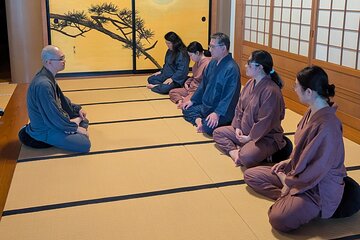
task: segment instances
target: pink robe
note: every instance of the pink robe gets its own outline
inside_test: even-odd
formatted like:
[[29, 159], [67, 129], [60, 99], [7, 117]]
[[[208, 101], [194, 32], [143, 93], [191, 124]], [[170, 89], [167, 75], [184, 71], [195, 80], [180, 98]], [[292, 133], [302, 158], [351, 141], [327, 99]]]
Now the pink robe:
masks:
[[309, 120], [310, 113], [309, 109], [298, 125], [295, 135], [295, 148], [291, 154], [290, 161], [283, 170], [286, 175], [285, 183], [290, 189], [289, 194], [284, 197], [279, 198], [283, 186], [277, 176], [271, 172], [270, 167], [264, 166], [254, 168], [246, 170], [244, 176], [245, 182], [257, 192], [273, 199], [277, 199], [273, 206], [269, 209], [269, 215], [270, 223], [277, 229], [283, 231], [287, 231], [298, 228], [300, 226], [319, 216], [323, 218], [329, 218], [333, 215], [340, 203], [344, 189], [344, 184], [343, 179], [346, 175], [346, 170], [344, 164], [344, 147], [342, 135], [342, 127], [341, 123], [335, 114], [336, 109], [331, 107], [326, 107], [316, 112]]
[[[257, 165], [265, 159], [284, 147], [286, 143], [283, 138], [283, 130], [281, 126], [281, 122], [284, 118], [285, 114], [285, 106], [282, 94], [280, 88], [271, 80], [270, 76], [266, 76], [254, 87], [254, 79], [249, 80], [242, 91], [231, 126], [227, 126], [221, 127], [215, 130], [213, 136], [220, 149], [227, 153], [240, 147], [239, 156], [239, 164], [249, 168]], [[235, 134], [235, 128], [240, 128], [244, 135], [250, 136], [251, 141], [245, 144], [240, 143]]]
[[173, 89], [169, 92], [170, 100], [175, 103], [176, 103], [184, 98], [184, 101], [190, 100], [191, 97], [194, 93], [198, 87], [202, 79], [203, 75], [204, 72], [211, 59], [212, 58], [206, 57], [195, 63], [192, 68], [193, 76], [189, 78], [185, 81], [184, 85], [186, 85], [190, 88], [186, 89], [184, 88], [186, 87]]

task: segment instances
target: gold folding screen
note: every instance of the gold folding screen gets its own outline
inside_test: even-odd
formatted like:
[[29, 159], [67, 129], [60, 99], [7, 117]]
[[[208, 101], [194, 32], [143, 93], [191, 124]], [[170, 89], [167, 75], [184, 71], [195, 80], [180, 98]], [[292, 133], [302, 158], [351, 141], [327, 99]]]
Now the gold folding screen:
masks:
[[[169, 31], [174, 31], [180, 35], [186, 45], [195, 40], [200, 42], [206, 47], [208, 42], [209, 28], [209, 0], [200, 0], [196, 1], [188, 0], [115, 0], [111, 2], [104, 0], [48, 0], [48, 9], [50, 36], [51, 44], [59, 46], [66, 55], [67, 65], [64, 73], [100, 72], [146, 70], [160, 68], [163, 64], [166, 47], [163, 36]], [[135, 6], [135, 26], [134, 28], [132, 12]], [[133, 59], [133, 48], [135, 48], [135, 59]], [[132, 41], [134, 34], [136, 44]], [[135, 34], [132, 33], [135, 27]]]

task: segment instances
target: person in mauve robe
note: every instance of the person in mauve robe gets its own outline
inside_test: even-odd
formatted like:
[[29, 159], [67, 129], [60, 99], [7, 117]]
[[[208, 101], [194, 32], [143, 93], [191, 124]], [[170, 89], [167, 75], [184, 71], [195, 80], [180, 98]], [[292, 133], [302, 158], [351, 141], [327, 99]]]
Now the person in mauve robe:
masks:
[[198, 87], [203, 78], [203, 74], [205, 70], [211, 59], [211, 58], [204, 55], [204, 50], [202, 46], [199, 42], [195, 41], [188, 44], [187, 51], [190, 57], [195, 63], [192, 68], [193, 75], [186, 80], [183, 88], [177, 88], [170, 90], [169, 95], [172, 102], [176, 103], [178, 108], [182, 109], [182, 103], [189, 101], [192, 96]]
[[335, 96], [335, 88], [333, 84], [329, 85], [327, 74], [322, 68], [315, 66], [305, 68], [298, 73], [295, 83], [295, 90], [301, 102], [310, 106], [299, 123], [295, 135], [295, 147], [289, 159], [271, 166], [260, 166], [248, 169], [244, 172], [244, 180], [255, 191], [276, 201], [270, 208], [268, 213], [270, 223], [275, 229], [285, 232], [296, 229], [314, 219], [318, 217], [326, 219], [332, 217], [340, 204], [344, 190], [344, 178], [346, 174], [344, 163], [344, 146], [342, 132], [342, 124], [335, 114], [336, 110], [329, 98]]
[[283, 148], [286, 144], [281, 123], [285, 115], [285, 105], [281, 90], [283, 85], [279, 75], [273, 70], [273, 61], [271, 56], [268, 52], [261, 50], [253, 51], [246, 65], [246, 75], [251, 78], [246, 84], [241, 93], [231, 126], [224, 126], [216, 129], [213, 134], [214, 139], [220, 149], [231, 156], [237, 166], [244, 166], [248, 168], [258, 165], [264, 160], [270, 157], [276, 152]]
[[189, 70], [189, 64], [190, 60], [187, 52], [186, 47], [180, 37], [174, 32], [168, 32], [164, 37], [168, 49], [165, 56], [165, 62], [163, 67], [160, 71], [153, 74], [148, 78], [148, 83], [147, 88], [151, 89], [154, 92], [162, 94], [168, 94], [170, 90], [174, 88], [178, 88], [182, 87], [187, 78]]
[[229, 52], [230, 42], [229, 38], [226, 34], [220, 33], [214, 33], [211, 37], [210, 45], [209, 46], [212, 58], [204, 74], [203, 79], [196, 91], [189, 101], [183, 103], [183, 111], [184, 119], [196, 126], [197, 132], [205, 133], [211, 136], [215, 128], [229, 124], [230, 124], [234, 114], [241, 87], [240, 82], [240, 71], [238, 66]]

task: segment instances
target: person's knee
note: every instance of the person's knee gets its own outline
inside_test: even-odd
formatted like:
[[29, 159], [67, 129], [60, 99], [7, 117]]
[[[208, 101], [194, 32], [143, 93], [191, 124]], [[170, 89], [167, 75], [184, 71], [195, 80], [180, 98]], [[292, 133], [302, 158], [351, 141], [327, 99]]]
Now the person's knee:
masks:
[[172, 89], [171, 87], [167, 85], [166, 87], [165, 84], [159, 84], [159, 85], [151, 89], [153, 92], [161, 94], [168, 94], [171, 89]]
[[216, 142], [217, 142], [222, 138], [224, 137], [223, 131], [221, 130], [221, 126], [220, 128], [215, 128], [217, 129], [213, 130], [213, 137]]
[[207, 124], [207, 122], [203, 122], [202, 129], [203, 133], [205, 133], [210, 136], [213, 136], [214, 128], [209, 127]]
[[274, 204], [269, 210], [268, 217], [269, 215], [269, 221], [272, 227], [277, 230], [283, 232], [288, 232], [295, 229], [296, 228], [290, 227], [288, 223], [291, 222], [291, 218], [290, 220], [288, 214], [285, 213], [276, 209], [274, 211]]
[[246, 169], [244, 173], [244, 180], [247, 185], [251, 187], [253, 187], [258, 184], [258, 177], [256, 173], [258, 172], [253, 168], [251, 169]]
[[85, 140], [87, 141], [83, 141], [83, 142], [80, 146], [79, 144], [78, 151], [78, 152], [83, 153], [88, 153], [90, 151], [91, 147], [91, 143], [89, 139]]
[[259, 159], [251, 154], [247, 153], [242, 153], [240, 150], [239, 162], [240, 160], [241, 165], [242, 165], [247, 168], [251, 168], [259, 165], [261, 161], [261, 159]]

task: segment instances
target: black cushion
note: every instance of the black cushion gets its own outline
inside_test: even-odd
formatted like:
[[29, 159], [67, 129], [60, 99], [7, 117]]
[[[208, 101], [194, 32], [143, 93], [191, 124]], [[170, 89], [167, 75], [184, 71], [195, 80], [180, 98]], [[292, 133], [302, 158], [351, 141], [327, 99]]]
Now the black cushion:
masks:
[[286, 143], [286, 145], [281, 149], [272, 155], [271, 160], [270, 162], [275, 163], [277, 163], [284, 160], [288, 159], [291, 154], [293, 149], [293, 145], [290, 139], [285, 136], [284, 135], [284, 139]]
[[340, 203], [337, 209], [333, 215], [332, 218], [341, 218], [348, 217], [354, 214], [360, 210], [360, 187], [358, 183], [354, 180], [348, 176], [347, 175], [344, 179], [344, 185], [345, 183], [344, 191], [341, 202]]
[[19, 140], [25, 145], [34, 148], [48, 148], [53, 146], [46, 143], [33, 139], [26, 131], [26, 126], [24, 126], [19, 132], [18, 137], [19, 135]]

